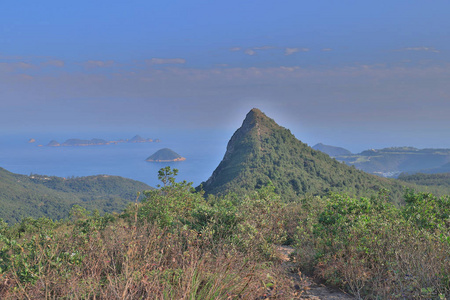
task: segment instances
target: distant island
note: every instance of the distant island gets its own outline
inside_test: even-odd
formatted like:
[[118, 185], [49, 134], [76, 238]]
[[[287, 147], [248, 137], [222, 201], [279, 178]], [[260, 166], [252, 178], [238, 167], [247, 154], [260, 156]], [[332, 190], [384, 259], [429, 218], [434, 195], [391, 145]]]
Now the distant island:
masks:
[[401, 147], [392, 147], [380, 149], [369, 149], [357, 154], [354, 154], [343, 148], [328, 145], [316, 144], [313, 148], [329, 155], [337, 160], [369, 173], [384, 177], [391, 177], [396, 178], [402, 173], [410, 174], [419, 173], [443, 173], [450, 172], [450, 149], [435, 149], [431, 148], [425, 149], [419, 149], [407, 146]]
[[146, 161], [153, 162], [170, 162], [183, 161], [187, 159], [183, 157], [178, 154], [172, 150], [168, 148], [164, 148], [159, 150], [152, 155], [146, 159]]
[[55, 140], [51, 141], [46, 145], [50, 147], [71, 146], [85, 146], [102, 145], [106, 145], [124, 143], [143, 143], [160, 142], [160, 139], [149, 139], [151, 138], [145, 139], [138, 135], [137, 135], [130, 139], [120, 139], [116, 141], [109, 141], [102, 139], [95, 138], [90, 140], [76, 139], [69, 139], [62, 143], [60, 143]]

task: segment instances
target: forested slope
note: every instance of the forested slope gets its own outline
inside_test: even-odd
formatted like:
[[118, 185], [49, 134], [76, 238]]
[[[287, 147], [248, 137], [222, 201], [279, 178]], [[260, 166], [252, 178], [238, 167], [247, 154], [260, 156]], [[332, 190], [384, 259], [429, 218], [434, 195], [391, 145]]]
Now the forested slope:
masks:
[[150, 187], [144, 183], [116, 176], [99, 175], [97, 176], [81, 177], [65, 179], [59, 177], [39, 175], [34, 175], [26, 176], [12, 173], [0, 167], [0, 218], [10, 223], [14, 223], [25, 217], [32, 217], [36, 218], [45, 216], [53, 219], [57, 219], [67, 217], [71, 207], [76, 204], [91, 210], [98, 209], [100, 213], [118, 211], [122, 210], [128, 202], [135, 200], [137, 192], [150, 189]]

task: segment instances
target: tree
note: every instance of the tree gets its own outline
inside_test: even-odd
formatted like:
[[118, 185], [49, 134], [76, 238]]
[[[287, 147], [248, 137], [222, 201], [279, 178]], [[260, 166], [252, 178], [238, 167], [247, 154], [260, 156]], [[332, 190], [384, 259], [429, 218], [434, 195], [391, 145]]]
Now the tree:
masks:
[[159, 189], [143, 191], [145, 198], [138, 210], [138, 219], [141, 221], [156, 222], [160, 227], [172, 226], [178, 223], [186, 223], [190, 217], [192, 210], [205, 202], [202, 192], [196, 192], [192, 186], [192, 182], [186, 182], [185, 180], [181, 182], [176, 182], [174, 177], [178, 175], [178, 170], [167, 167], [158, 170], [158, 178], [164, 186], [158, 185]]

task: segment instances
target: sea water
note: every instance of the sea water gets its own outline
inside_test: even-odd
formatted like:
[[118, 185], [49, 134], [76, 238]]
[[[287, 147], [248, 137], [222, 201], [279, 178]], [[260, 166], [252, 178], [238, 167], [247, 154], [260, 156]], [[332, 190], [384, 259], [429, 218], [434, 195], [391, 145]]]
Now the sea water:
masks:
[[[153, 187], [160, 183], [157, 177], [159, 169], [168, 166], [179, 170], [177, 181], [186, 180], [196, 186], [207, 180], [222, 159], [226, 149], [227, 142], [231, 135], [227, 132], [223, 132], [203, 130], [199, 131], [174, 132], [156, 135], [150, 135], [143, 133], [124, 133], [120, 136], [116, 133], [111, 133], [67, 134], [56, 133], [34, 134], [0, 134], [0, 167], [12, 172], [26, 175], [35, 174], [64, 177], [97, 175], [101, 174], [121, 176], [144, 182]], [[88, 139], [99, 138], [107, 140], [130, 139], [137, 134], [145, 138], [159, 138], [162, 142], [142, 143], [122, 143], [105, 145], [83, 146], [70, 146], [52, 147], [46, 146], [50, 140], [56, 140], [61, 143], [70, 138]], [[144, 161], [148, 157], [161, 148], [169, 148], [186, 158], [186, 161], [163, 163]], [[35, 143], [27, 143], [31, 138], [36, 139]]]

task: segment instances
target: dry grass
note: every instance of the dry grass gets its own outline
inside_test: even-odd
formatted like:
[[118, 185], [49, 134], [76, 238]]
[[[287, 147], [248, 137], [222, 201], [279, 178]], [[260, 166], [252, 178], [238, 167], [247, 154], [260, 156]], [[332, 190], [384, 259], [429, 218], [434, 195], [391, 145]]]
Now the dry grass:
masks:
[[175, 227], [162, 229], [155, 224], [140, 224], [134, 227], [119, 218], [105, 226], [98, 226], [88, 220], [74, 224], [60, 226], [46, 235], [24, 235], [16, 245], [6, 240], [2, 243], [2, 258], [9, 261], [11, 267], [0, 275], [0, 299], [247, 299], [254, 299], [258, 297], [278, 299], [285, 299], [289, 293], [291, 282], [281, 274], [282, 271], [274, 259], [268, 260], [256, 243], [251, 243], [244, 249], [225, 240], [214, 240], [186, 227]]

